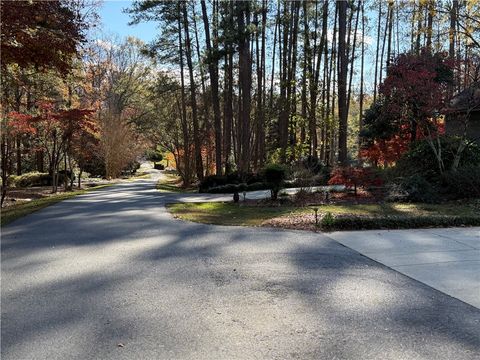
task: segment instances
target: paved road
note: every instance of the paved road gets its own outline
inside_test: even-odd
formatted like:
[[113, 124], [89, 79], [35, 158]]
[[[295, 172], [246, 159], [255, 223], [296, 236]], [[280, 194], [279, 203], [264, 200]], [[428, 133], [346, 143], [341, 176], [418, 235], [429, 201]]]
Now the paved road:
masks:
[[2, 359], [329, 359], [478, 359], [480, 355], [480, 310], [389, 269], [326, 237], [314, 233], [251, 228], [210, 226], [176, 221], [165, 210], [163, 203], [176, 200], [177, 195], [158, 193], [153, 187], [153, 181], [143, 180], [105, 189], [59, 203], [13, 223], [4, 229], [2, 239], [2, 306], [1, 351]]

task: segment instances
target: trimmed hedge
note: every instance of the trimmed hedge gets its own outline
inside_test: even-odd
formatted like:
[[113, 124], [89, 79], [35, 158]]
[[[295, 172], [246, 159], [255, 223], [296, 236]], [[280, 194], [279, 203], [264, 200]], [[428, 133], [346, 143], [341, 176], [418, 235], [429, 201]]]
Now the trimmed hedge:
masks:
[[218, 186], [213, 187], [203, 192], [210, 193], [220, 194], [223, 193], [230, 193], [246, 191], [269, 190], [269, 185], [265, 183], [259, 182], [254, 183], [250, 184], [241, 183], [243, 184], [229, 184]]
[[385, 229], [403, 229], [420, 228], [443, 227], [478, 226], [480, 226], [480, 216], [426, 216], [410, 217], [402, 216], [388, 216], [379, 218], [371, 217], [352, 216], [346, 217], [338, 217], [332, 216], [330, 217], [323, 217], [321, 221], [321, 226], [322, 230], [362, 230]]
[[[211, 192], [210, 189], [211, 189], [223, 186], [238, 185], [244, 183], [251, 185], [255, 183], [263, 183], [264, 181], [262, 174], [252, 173], [242, 174], [235, 172], [227, 175], [211, 175], [206, 177], [200, 182], [199, 187], [199, 192], [202, 193], [207, 192]], [[218, 190], [212, 190], [217, 192]]]

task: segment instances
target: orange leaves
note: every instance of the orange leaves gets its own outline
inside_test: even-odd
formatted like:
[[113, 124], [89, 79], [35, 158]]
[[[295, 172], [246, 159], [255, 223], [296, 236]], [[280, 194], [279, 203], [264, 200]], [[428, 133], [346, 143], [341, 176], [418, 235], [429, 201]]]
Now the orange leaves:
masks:
[[347, 188], [354, 188], [356, 194], [357, 187], [380, 186], [383, 182], [382, 180], [372, 168], [356, 167], [348, 166], [346, 167], [338, 167], [333, 170], [331, 176], [330, 180], [328, 182], [329, 185], [343, 185]]

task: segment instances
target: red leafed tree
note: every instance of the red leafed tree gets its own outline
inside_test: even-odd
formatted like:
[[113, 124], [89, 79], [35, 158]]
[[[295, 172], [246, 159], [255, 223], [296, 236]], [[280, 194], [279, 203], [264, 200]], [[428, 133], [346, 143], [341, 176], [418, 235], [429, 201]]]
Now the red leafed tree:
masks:
[[2, 21], [1, 32], [1, 66], [5, 67], [11, 64], [18, 64], [21, 68], [32, 66], [38, 69], [43, 68], [54, 69], [65, 74], [71, 67], [71, 59], [77, 52], [77, 45], [84, 40], [83, 31], [86, 25], [82, 20], [78, 11], [73, 8], [74, 3], [53, 0], [45, 1], [30, 1], [19, 0], [15, 1], [2, 1], [0, 8]]
[[73, 139], [85, 132], [93, 133], [95, 129], [94, 121], [92, 119], [93, 111], [84, 109], [56, 110], [53, 104], [48, 102], [39, 104], [40, 114], [32, 118], [32, 122], [37, 132], [38, 146], [42, 148], [47, 155], [49, 162], [49, 172], [52, 176], [52, 192], [57, 192], [58, 186], [58, 172], [61, 161], [66, 159], [67, 153], [72, 151], [72, 147]]
[[81, 177], [86, 166], [91, 162], [96, 160], [101, 150], [100, 147], [100, 142], [97, 130], [95, 127], [94, 131], [82, 131], [74, 135], [71, 142], [69, 151], [71, 156], [76, 162], [79, 169], [78, 180], [78, 188], [81, 188]]
[[394, 59], [388, 69], [386, 78], [380, 86], [380, 100], [366, 113], [363, 133], [365, 146], [361, 154], [373, 162], [393, 163], [408, 149], [411, 142], [418, 139], [429, 139], [432, 145], [432, 149], [436, 151], [435, 140], [443, 131], [441, 112], [445, 105], [447, 99], [448, 87], [453, 78], [453, 65], [447, 55], [442, 53], [433, 54], [425, 50], [419, 54], [409, 53], [400, 55]]
[[35, 133], [35, 129], [31, 123], [31, 116], [16, 112], [9, 112], [1, 122], [2, 127], [1, 130], [1, 176], [2, 184], [1, 205], [3, 205], [7, 192], [9, 177], [11, 173], [13, 154], [13, 143], [18, 136]]
[[344, 185], [348, 189], [354, 188], [355, 197], [357, 194], [357, 188], [361, 187], [365, 188], [371, 186], [379, 186], [383, 184], [382, 180], [372, 169], [368, 168], [358, 167], [353, 167], [349, 166], [347, 167], [338, 167], [333, 170], [331, 176], [330, 180], [328, 182], [329, 185]]

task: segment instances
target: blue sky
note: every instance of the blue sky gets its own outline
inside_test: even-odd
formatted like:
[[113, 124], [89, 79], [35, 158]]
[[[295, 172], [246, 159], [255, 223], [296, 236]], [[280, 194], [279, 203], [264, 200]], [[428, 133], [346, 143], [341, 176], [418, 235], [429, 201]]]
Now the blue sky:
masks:
[[142, 23], [137, 25], [129, 26], [130, 16], [122, 12], [122, 9], [127, 8], [131, 5], [132, 1], [122, 0], [104, 0], [99, 12], [103, 25], [104, 30], [110, 33], [117, 34], [122, 37], [133, 36], [138, 38], [146, 42], [148, 42], [154, 39], [157, 33], [156, 25], [153, 23]]

